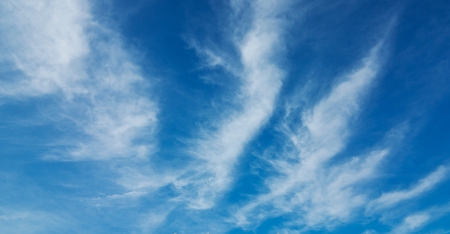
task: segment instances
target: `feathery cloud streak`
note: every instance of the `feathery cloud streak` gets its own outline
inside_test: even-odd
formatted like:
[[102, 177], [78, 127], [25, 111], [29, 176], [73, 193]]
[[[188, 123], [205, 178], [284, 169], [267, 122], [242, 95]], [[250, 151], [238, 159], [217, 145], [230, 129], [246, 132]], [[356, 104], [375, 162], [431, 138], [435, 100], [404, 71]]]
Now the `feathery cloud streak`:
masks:
[[[0, 56], [3, 75], [0, 85], [0, 100], [7, 102], [32, 102], [46, 99], [42, 112], [37, 114], [49, 119], [55, 126], [62, 126], [63, 130], [53, 137], [46, 139], [48, 149], [41, 158], [54, 161], [83, 161], [102, 160], [102, 166], [97, 167], [92, 179], [102, 181], [94, 187], [90, 184], [79, 185], [79, 190], [99, 191], [99, 193], [90, 193], [91, 198], [80, 197], [76, 195], [72, 198], [69, 207], [75, 202], [77, 207], [102, 206], [116, 209], [115, 205], [132, 206], [138, 198], [145, 195], [151, 190], [167, 184], [167, 178], [155, 175], [149, 163], [149, 157], [156, 148], [154, 133], [157, 123], [157, 107], [148, 94], [150, 84], [138, 66], [133, 53], [126, 48], [118, 33], [101, 24], [91, 12], [91, 3], [84, 0], [53, 1], [49, 0], [28, 1], [24, 0], [14, 1], [0, 1], [1, 22], [0, 27], [0, 46], [3, 52]], [[5, 224], [1, 229], [7, 232], [17, 229], [16, 225], [21, 225], [24, 231], [28, 233], [58, 230], [76, 226], [84, 217], [68, 217], [68, 222], [57, 227], [54, 223], [63, 223], [54, 218], [64, 215], [66, 211], [50, 210], [43, 208], [34, 213], [45, 214], [49, 221], [29, 217]], [[88, 175], [81, 172], [75, 181], [58, 181], [62, 183], [78, 183], [84, 181]], [[33, 201], [39, 204], [50, 202], [46, 198]], [[22, 210], [31, 210], [27, 205], [17, 204]], [[6, 209], [11, 209], [7, 203]]]
[[7, 1], [1, 2], [3, 19], [0, 28], [3, 36], [1, 40], [2, 50], [1, 62], [12, 67], [9, 77], [1, 82], [0, 94], [3, 99], [24, 99], [51, 95], [60, 97], [59, 110], [51, 117], [56, 121], [71, 121], [74, 126], [72, 136], [63, 142], [70, 149], [55, 153], [50, 158], [70, 160], [97, 159], [136, 156], [144, 157], [152, 150], [153, 142], [135, 143], [142, 136], [151, 137], [156, 121], [156, 105], [142, 94], [143, 89], [137, 86], [145, 86], [146, 82], [134, 62], [129, 52], [125, 51], [118, 35], [98, 23], [90, 12], [90, 4], [84, 0], [68, 1], [52, 1], [48, 0], [32, 1]]
[[[200, 160], [201, 171], [194, 172], [194, 176], [189, 178], [193, 188], [188, 190], [196, 195], [189, 198], [190, 206], [197, 209], [209, 208], [213, 206], [217, 195], [226, 190], [232, 180], [230, 173], [232, 172], [233, 166], [247, 144], [264, 124], [273, 112], [275, 100], [279, 92], [285, 72], [277, 64], [277, 58], [283, 51], [283, 41], [282, 37], [285, 19], [281, 16], [288, 2], [261, 0], [251, 3], [252, 18], [250, 24], [250, 28], [242, 38], [234, 38], [235, 44], [239, 52], [242, 71], [238, 71], [238, 75], [242, 82], [242, 86], [237, 94], [238, 100], [233, 100], [240, 104], [239, 110], [221, 120], [216, 131], [210, 132], [196, 144], [193, 154]], [[226, 64], [232, 64], [232, 62], [219, 57], [210, 50], [202, 50], [200, 54], [207, 55], [209, 65], [216, 66], [220, 65], [229, 68]], [[234, 11], [239, 11], [240, 5], [235, 5]], [[246, 26], [246, 21], [241, 24]], [[234, 31], [243, 30], [239, 28]]]
[[302, 125], [296, 133], [286, 130], [287, 138], [291, 139], [296, 149], [296, 155], [281, 155], [276, 159], [267, 159], [282, 176], [267, 180], [267, 185], [270, 190], [267, 194], [261, 195], [238, 210], [236, 217], [238, 224], [245, 226], [249, 224], [254, 224], [268, 217], [280, 215], [284, 213], [294, 213], [299, 220], [300, 224], [309, 227], [332, 226], [337, 222], [344, 222], [350, 218], [354, 210], [362, 206], [367, 199], [363, 194], [359, 194], [356, 188], [361, 183], [373, 177], [380, 162], [388, 153], [388, 149], [374, 151], [365, 156], [354, 157], [347, 162], [335, 165], [328, 165], [329, 160], [343, 150], [351, 131], [350, 122], [358, 113], [360, 104], [374, 80], [379, 69], [379, 59], [382, 41], [371, 50], [369, 56], [362, 61], [362, 66], [343, 77], [343, 81], [331, 90], [329, 95], [320, 101], [309, 110], [304, 111], [301, 115]]
[[[161, 1], [154, 2], [70, 0], [2, 0], [0, 6], [0, 102], [3, 134], [0, 140], [0, 173], [0, 188], [6, 192], [0, 195], [0, 232], [74, 232], [191, 233], [307, 233], [324, 232], [406, 233], [433, 230], [447, 230], [445, 220], [436, 223], [437, 229], [425, 226], [448, 214], [448, 206], [435, 206], [447, 202], [449, 167], [446, 163], [449, 101], [442, 102], [442, 108], [411, 114], [429, 103], [428, 98], [420, 99], [422, 84], [434, 92], [438, 82], [440, 92], [446, 88], [446, 80], [428, 79], [435, 73], [447, 74], [448, 61], [445, 26], [450, 22], [442, 4], [409, 2], [402, 14], [396, 4], [375, 1], [351, 2], [305, 2], [289, 0]], [[147, 64], [146, 58], [161, 66], [150, 68], [163, 77], [156, 85], [139, 64]], [[366, 44], [380, 34], [379, 28], [388, 28], [388, 35], [371, 49]], [[194, 49], [199, 59], [195, 59], [183, 43], [183, 39]], [[417, 125], [425, 116], [435, 118], [428, 125]], [[139, 52], [133, 51], [125, 42], [138, 43]], [[158, 86], [158, 109], [151, 92]], [[368, 53], [365, 58], [354, 58], [362, 49]], [[405, 179], [419, 174], [423, 175], [415, 182]], [[433, 164], [439, 164], [434, 171], [423, 171]], [[114, 28], [119, 20], [121, 36]], [[409, 101], [421, 102], [418, 108]], [[440, 8], [428, 12], [427, 7]], [[339, 76], [328, 75], [339, 71]], [[411, 139], [415, 144], [405, 145]]]
[[444, 166], [440, 166], [438, 169], [426, 177], [422, 179], [413, 187], [407, 190], [393, 191], [394, 192], [383, 193], [382, 196], [370, 202], [368, 206], [368, 211], [375, 211], [389, 208], [399, 203], [416, 197], [430, 190], [434, 187], [440, 182], [445, 179], [448, 172], [448, 168]]
[[19, 74], [16, 74], [8, 80], [2, 82], [0, 93], [3, 96], [36, 96], [61, 91], [69, 93], [77, 93], [85, 91], [77, 83], [84, 76], [78, 71], [81, 59], [89, 53], [88, 36], [86, 32], [86, 27], [91, 20], [90, 15], [86, 13], [88, 9], [87, 2], [81, 1], [2, 1], [1, 5], [3, 18], [0, 29], [5, 36], [1, 39], [2, 51], [6, 51], [1, 56], [2, 63], [10, 63]]
[[413, 233], [423, 228], [428, 224], [438, 219], [443, 216], [448, 214], [450, 211], [450, 207], [449, 203], [439, 207], [432, 207], [426, 210], [418, 212], [408, 215], [396, 226], [394, 226], [390, 233], [395, 234]]
[[71, 225], [66, 219], [50, 213], [38, 211], [28, 211], [6, 210], [0, 208], [0, 213], [6, 213], [9, 215], [0, 215], [0, 231], [7, 233], [30, 233], [55, 232], [62, 229], [69, 230]]

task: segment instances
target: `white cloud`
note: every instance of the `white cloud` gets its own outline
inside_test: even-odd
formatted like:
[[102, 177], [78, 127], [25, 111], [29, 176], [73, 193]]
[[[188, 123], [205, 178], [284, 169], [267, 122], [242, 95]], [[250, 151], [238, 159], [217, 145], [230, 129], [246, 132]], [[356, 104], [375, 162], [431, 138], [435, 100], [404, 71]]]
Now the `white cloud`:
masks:
[[[232, 35], [236, 47], [240, 54], [240, 59], [243, 69], [237, 72], [228, 65], [234, 62], [225, 60], [226, 56], [220, 56], [209, 49], [200, 48], [194, 44], [199, 54], [206, 57], [206, 64], [210, 66], [222, 66], [241, 79], [242, 85], [238, 93], [234, 95], [234, 102], [239, 104], [239, 109], [218, 122], [217, 130], [207, 131], [204, 137], [197, 142], [193, 148], [192, 153], [199, 161], [199, 165], [192, 174], [178, 182], [178, 186], [188, 191], [195, 196], [187, 195], [191, 207], [197, 209], [209, 208], [213, 206], [217, 195], [222, 193], [229, 185], [232, 180], [231, 172], [235, 163], [246, 145], [266, 122], [271, 115], [274, 108], [274, 104], [281, 86], [284, 72], [278, 67], [276, 57], [282, 53], [284, 43], [282, 39], [284, 19], [280, 16], [286, 3], [278, 1], [259, 1], [252, 2], [253, 17], [250, 23], [251, 27], [242, 38], [236, 38]], [[234, 31], [242, 30], [239, 28]], [[241, 22], [245, 24], [249, 22]]]
[[450, 204], [446, 204], [440, 206], [432, 207], [426, 210], [412, 214], [406, 216], [401, 223], [393, 227], [390, 233], [395, 234], [412, 233], [416, 232], [424, 227], [430, 223], [442, 217], [450, 212]]
[[416, 231], [424, 226], [430, 218], [431, 217], [427, 214], [423, 213], [424, 214], [416, 214], [408, 216], [404, 219], [402, 223], [391, 231], [391, 233], [399, 234], [406, 233], [410, 233]]
[[25, 210], [19, 211], [15, 209], [0, 207], [0, 228], [0, 233], [37, 233], [50, 232], [67, 231], [76, 226], [64, 217], [59, 216], [48, 212], [39, 211]]
[[369, 57], [363, 60], [364, 65], [359, 69], [346, 76], [344, 81], [334, 88], [329, 95], [329, 96], [321, 101], [310, 111], [303, 113], [302, 120], [310, 139], [303, 139], [308, 143], [301, 146], [302, 150], [301, 157], [307, 159], [317, 161], [318, 164], [322, 160], [326, 160], [335, 155], [342, 149], [350, 132], [349, 123], [358, 113], [361, 100], [367, 92], [375, 77], [378, 71], [378, 59], [381, 43], [373, 48]]
[[[70, 122], [69, 133], [61, 142], [68, 147], [54, 151], [45, 158], [57, 160], [103, 160], [109, 169], [120, 175], [113, 181], [123, 189], [86, 200], [101, 206], [137, 200], [143, 196], [149, 196], [163, 186], [173, 183], [180, 193], [180, 197], [163, 201], [151, 212], [147, 212], [137, 221], [144, 232], [158, 228], [181, 201], [193, 209], [207, 209], [214, 206], [218, 197], [228, 189], [233, 179], [234, 166], [247, 145], [265, 124], [272, 114], [286, 71], [280, 66], [278, 57], [285, 54], [283, 36], [287, 22], [285, 15], [289, 1], [258, 0], [251, 2], [252, 14], [228, 35], [239, 55], [238, 59], [216, 48], [205, 48], [191, 42], [192, 46], [205, 61], [205, 66], [222, 67], [239, 80], [241, 85], [232, 98], [237, 107], [223, 115], [214, 124], [214, 129], [201, 129], [202, 136], [195, 140], [189, 152], [194, 159], [183, 169], [156, 173], [148, 159], [156, 146], [154, 136], [157, 126], [157, 106], [144, 92], [149, 85], [130, 53], [117, 34], [99, 24], [91, 13], [89, 3], [84, 0], [14, 0], [0, 1], [0, 14], [4, 16], [0, 22], [0, 59], [1, 71], [8, 75], [0, 82], [0, 101], [15, 99], [22, 100], [52, 96], [57, 102], [57, 111], [44, 113], [56, 122]], [[389, 153], [389, 147], [369, 150], [364, 154], [339, 161], [330, 161], [345, 149], [352, 132], [351, 123], [357, 117], [364, 99], [375, 80], [380, 68], [380, 51], [383, 46], [381, 41], [362, 62], [360, 67], [339, 78], [340, 82], [317, 104], [297, 116], [303, 123], [296, 129], [285, 129], [286, 138], [292, 141], [294, 153], [286, 151], [277, 154], [275, 158], [265, 158], [279, 175], [265, 180], [269, 193], [260, 195], [236, 211], [234, 215], [239, 226], [257, 225], [266, 218], [291, 213], [294, 227], [299, 225], [308, 228], [331, 228], [338, 223], [350, 221], [370, 201], [362, 189], [366, 183], [377, 176], [378, 167]], [[418, 196], [431, 189], [444, 178], [448, 171], [448, 167], [441, 167], [409, 189], [386, 193], [369, 204], [370, 210], [381, 210]], [[22, 232], [50, 230], [51, 226], [65, 221], [54, 215], [42, 212], [0, 215], [0, 223], [10, 223], [0, 229], [8, 233], [19, 227]], [[392, 233], [406, 233], [420, 229], [435, 217], [428, 211], [408, 216]], [[242, 1], [233, 0], [231, 4], [237, 14], [247, 5]], [[301, 233], [301, 231], [285, 229], [282, 233]], [[389, 138], [402, 138], [402, 131]], [[292, 124], [280, 123], [286, 128]]]
[[150, 231], [155, 229], [160, 226], [164, 222], [171, 211], [173, 209], [165, 207], [165, 210], [161, 210], [161, 209], [145, 215], [144, 216], [140, 222], [140, 227], [143, 231], [145, 233], [149, 233]]
[[38, 0], [34, 1], [20, 0], [0, 1], [0, 32], [2, 36], [0, 40], [2, 75], [0, 82], [0, 99], [4, 101], [19, 100], [25, 102], [29, 100], [44, 100], [41, 114], [53, 122], [55, 126], [63, 128], [59, 136], [47, 140], [50, 150], [42, 157], [46, 160], [64, 160], [68, 161], [93, 160], [103, 160], [102, 166], [98, 167], [98, 175], [109, 175], [119, 189], [113, 191], [123, 193], [107, 195], [111, 190], [106, 189], [109, 185], [104, 184], [106, 193], [101, 193], [102, 198], [90, 203], [104, 205], [115, 203], [134, 205], [133, 201], [153, 190], [168, 183], [168, 179], [151, 170], [149, 158], [156, 149], [157, 145], [154, 135], [156, 130], [158, 109], [148, 93], [150, 86], [149, 79], [145, 78], [133, 54], [123, 43], [120, 35], [99, 23], [91, 12], [91, 3], [84, 0]]
[[407, 190], [403, 190], [384, 193], [378, 198], [370, 202], [367, 207], [367, 211], [372, 212], [378, 211], [392, 207], [399, 203], [419, 196], [435, 187], [436, 185], [444, 179], [448, 173], [448, 167], [442, 166], [435, 171], [429, 175], [419, 181], [416, 185], [411, 188]]
[[[267, 159], [282, 176], [266, 180], [270, 192], [259, 196], [242, 207], [235, 214], [237, 222], [241, 226], [255, 225], [265, 218], [288, 213], [294, 215], [294, 225], [302, 225], [313, 228], [322, 227], [331, 227], [340, 222], [347, 222], [352, 218], [357, 210], [364, 206], [367, 199], [365, 195], [358, 190], [358, 185], [375, 177], [378, 166], [388, 153], [386, 149], [371, 152], [367, 155], [354, 157], [347, 162], [329, 165], [328, 161], [343, 150], [351, 131], [350, 122], [357, 116], [362, 100], [373, 82], [379, 69], [378, 62], [379, 53], [382, 43], [380, 43], [373, 48], [368, 57], [363, 60], [363, 65], [342, 78], [342, 82], [333, 88], [328, 96], [321, 100], [312, 108], [301, 113], [303, 125], [296, 131], [285, 131], [287, 138], [291, 140], [296, 149], [294, 155], [288, 152], [284, 152], [275, 159]], [[284, 122], [282, 126], [288, 126]]]
[[84, 78], [85, 74], [80, 74], [78, 70], [82, 59], [90, 52], [88, 35], [86, 33], [86, 28], [91, 20], [90, 15], [86, 13], [88, 7], [85, 1], [26, 1], [22, 0], [16, 1], [1, 1], [1, 12], [3, 16], [0, 26], [0, 30], [2, 34], [1, 45], [2, 52], [1, 61], [11, 63], [14, 70], [23, 74], [15, 75], [6, 82], [1, 82], [0, 95], [5, 96], [36, 96], [56, 92], [60, 89], [70, 93], [84, 92], [83, 88], [76, 83]]
[[46, 157], [66, 160], [107, 159], [118, 157], [144, 157], [149, 155], [155, 146], [152, 140], [142, 143], [135, 142], [145, 136], [151, 139], [156, 125], [157, 108], [151, 100], [140, 93], [147, 84], [130, 53], [126, 51], [123, 44], [116, 33], [98, 24], [90, 12], [90, 5], [85, 0], [65, 1], [54, 1], [50, 0], [28, 1], [23, 0], [13, 1], [8, 0], [1, 3], [2, 18], [0, 29], [2, 34], [1, 45], [2, 53], [0, 60], [10, 72], [5, 74], [0, 86], [0, 97], [4, 99], [13, 98], [17, 99], [38, 98], [44, 95], [54, 95], [59, 101], [57, 111], [44, 113], [56, 121], [73, 121], [70, 128], [75, 130], [64, 143], [69, 149]]
[[96, 207], [103, 207], [112, 206], [117, 207], [121, 205], [127, 205], [138, 198], [147, 194], [146, 192], [140, 191], [131, 191], [121, 194], [116, 194], [108, 195], [104, 197], [96, 197], [88, 199], [85, 199], [88, 203]]

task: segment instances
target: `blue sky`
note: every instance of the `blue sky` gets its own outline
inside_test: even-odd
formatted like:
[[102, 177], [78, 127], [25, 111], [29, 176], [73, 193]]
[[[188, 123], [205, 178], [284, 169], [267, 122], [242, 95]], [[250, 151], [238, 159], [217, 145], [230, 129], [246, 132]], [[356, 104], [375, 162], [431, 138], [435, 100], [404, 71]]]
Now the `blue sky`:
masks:
[[0, 0], [0, 233], [270, 233], [277, 234], [316, 233], [420, 233], [439, 234], [450, 233], [450, 43], [450, 4], [442, 0], [359, 1], [235, 0], [224, 1], [178, 0], [121, 1], [117, 0]]

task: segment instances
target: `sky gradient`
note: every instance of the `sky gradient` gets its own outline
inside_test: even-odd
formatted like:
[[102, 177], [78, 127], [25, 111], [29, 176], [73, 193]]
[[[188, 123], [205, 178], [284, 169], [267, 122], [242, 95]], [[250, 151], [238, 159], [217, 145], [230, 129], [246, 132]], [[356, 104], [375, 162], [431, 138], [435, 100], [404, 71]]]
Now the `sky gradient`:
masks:
[[450, 3], [443, 0], [356, 1], [244, 0], [215, 1], [209, 0], [98, 0], [0, 0], [0, 233], [210, 233], [242, 234], [257, 233], [284, 234], [311, 233], [358, 233], [363, 234], [450, 233], [450, 37]]

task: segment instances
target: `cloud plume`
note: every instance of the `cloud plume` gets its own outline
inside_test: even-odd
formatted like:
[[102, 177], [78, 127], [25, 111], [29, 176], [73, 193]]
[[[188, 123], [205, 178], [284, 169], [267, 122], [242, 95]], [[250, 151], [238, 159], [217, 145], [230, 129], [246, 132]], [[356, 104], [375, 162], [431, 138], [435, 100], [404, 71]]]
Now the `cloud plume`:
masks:
[[[239, 103], [237, 110], [219, 121], [217, 130], [209, 131], [204, 138], [200, 139], [192, 151], [195, 158], [199, 160], [199, 170], [188, 176], [187, 182], [184, 178], [178, 184], [195, 196], [188, 195], [191, 208], [203, 209], [212, 207], [217, 196], [227, 189], [232, 179], [231, 175], [234, 165], [248, 143], [266, 122], [273, 112], [274, 104], [280, 89], [285, 74], [278, 64], [277, 57], [281, 55], [284, 42], [282, 38], [284, 31], [285, 19], [281, 16], [289, 2], [277, 2], [260, 0], [251, 3], [252, 16], [250, 22], [241, 22], [242, 25], [250, 25], [242, 37], [236, 38], [232, 36], [235, 46], [239, 53], [239, 59], [243, 69], [239, 71], [234, 70], [229, 71], [240, 79], [242, 85], [234, 96], [238, 98], [234, 102]], [[208, 49], [195, 48], [203, 55], [207, 57], [207, 64], [214, 66], [223, 66], [227, 70], [233, 62], [220, 57]], [[236, 3], [233, 10], [237, 12], [242, 5]], [[235, 32], [244, 29], [238, 28]]]
[[90, 4], [84, 0], [68, 1], [57, 1], [44, 0], [40, 1], [2, 1], [2, 13], [5, 17], [0, 27], [2, 34], [2, 50], [1, 63], [11, 66], [9, 77], [1, 81], [0, 98], [22, 100], [32, 97], [55, 96], [59, 98], [60, 107], [57, 113], [52, 113], [52, 119], [72, 122], [75, 139], [72, 137], [64, 142], [70, 149], [54, 153], [48, 157], [57, 159], [62, 157], [66, 160], [103, 159], [134, 156], [143, 157], [149, 154], [154, 146], [153, 142], [135, 143], [142, 136], [151, 137], [155, 127], [157, 109], [154, 103], [146, 96], [142, 95], [142, 86], [149, 86], [130, 54], [125, 49], [117, 34], [95, 21], [95, 17], [90, 12]]

